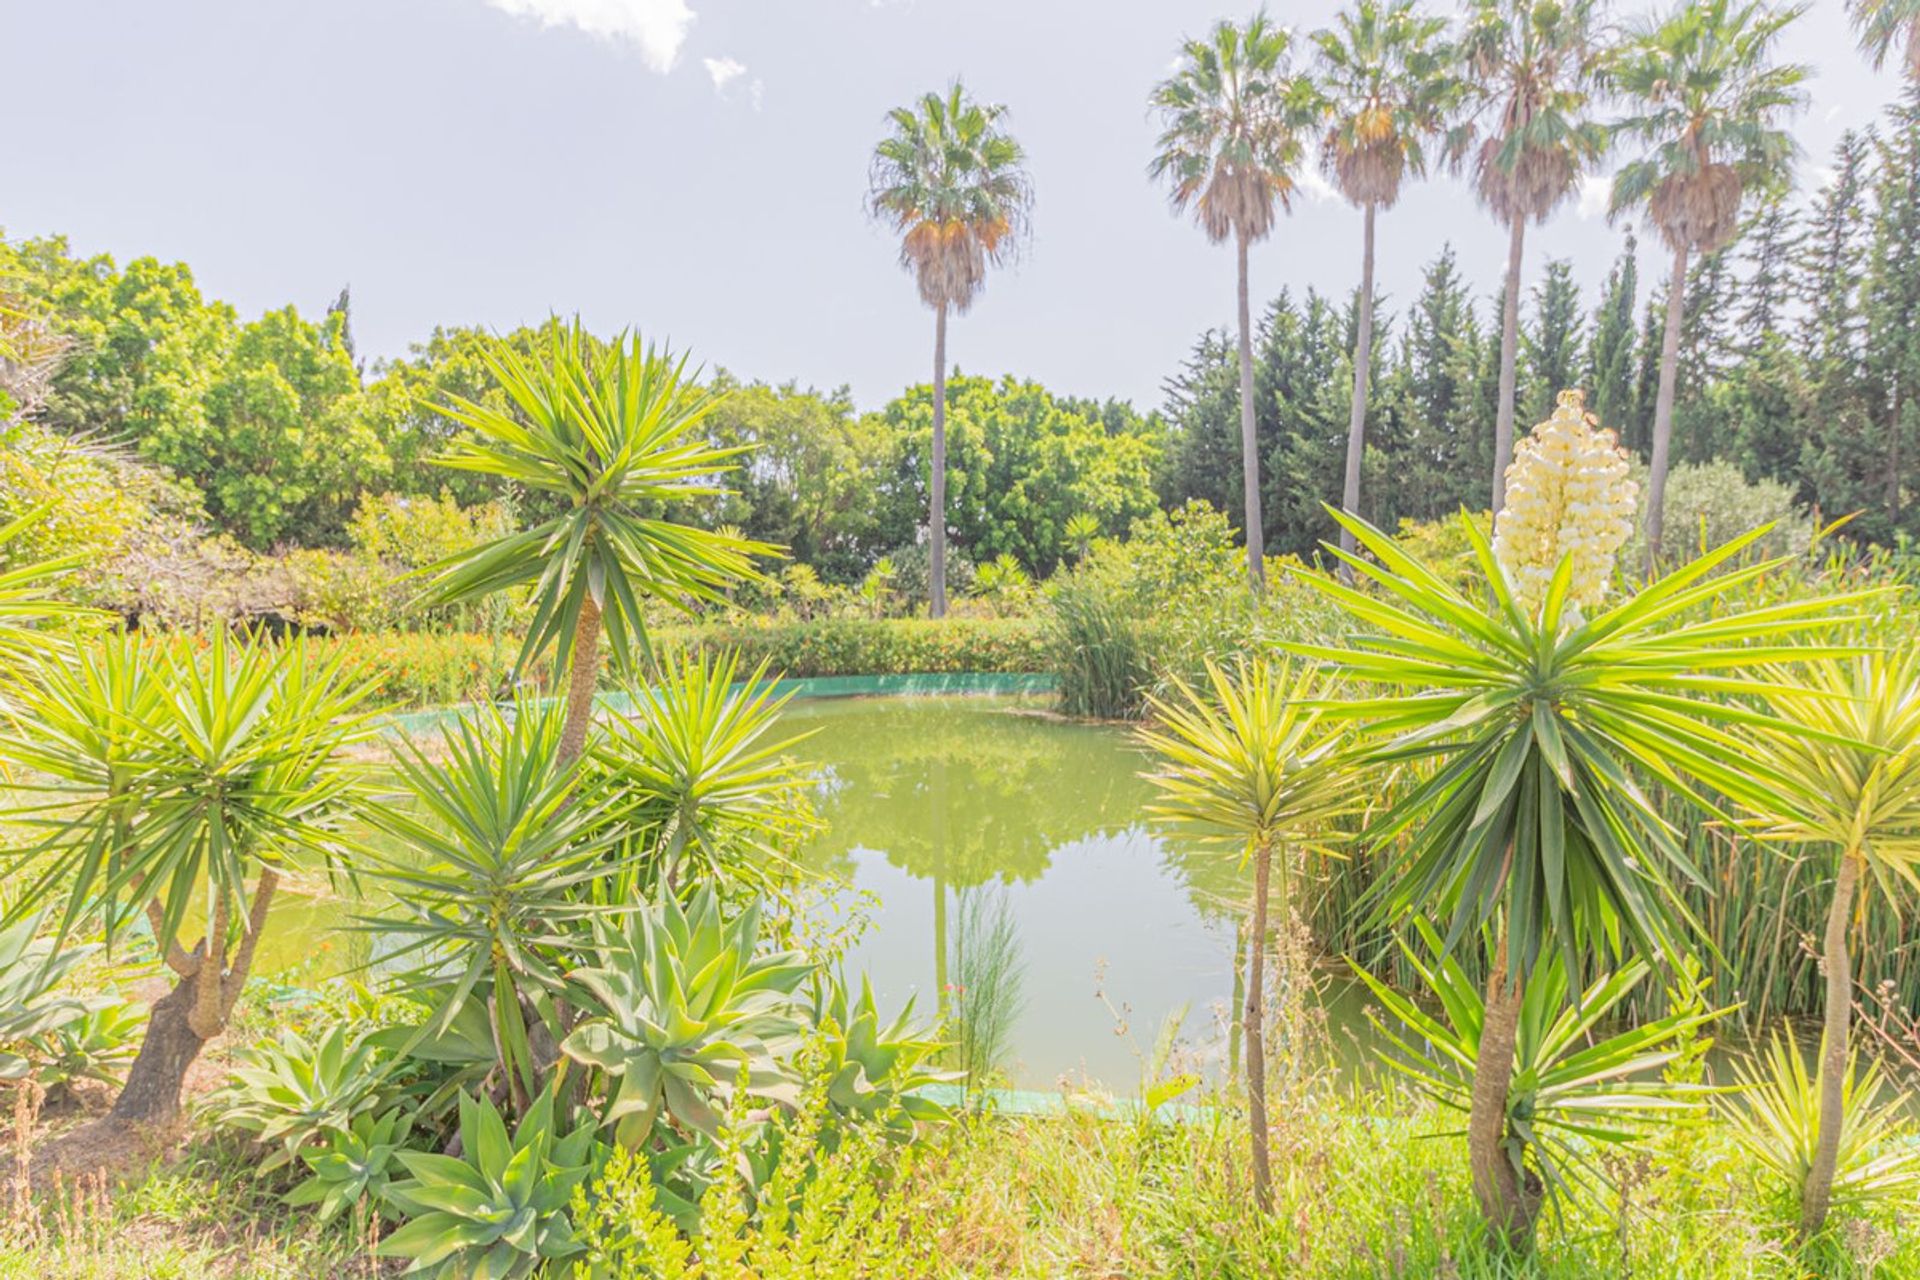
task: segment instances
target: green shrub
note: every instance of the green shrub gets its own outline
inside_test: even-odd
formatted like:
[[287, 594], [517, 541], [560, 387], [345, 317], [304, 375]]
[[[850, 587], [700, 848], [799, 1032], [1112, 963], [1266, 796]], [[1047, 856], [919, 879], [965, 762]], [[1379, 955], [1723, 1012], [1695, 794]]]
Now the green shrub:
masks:
[[771, 673], [791, 678], [922, 673], [1032, 673], [1050, 669], [1043, 625], [1032, 619], [950, 618], [936, 622], [922, 619], [833, 618], [814, 622], [757, 621], [663, 630], [653, 637], [656, 649], [692, 655], [735, 650], [742, 670], [766, 663]]
[[[370, 703], [382, 707], [413, 708], [494, 699], [514, 683], [512, 664], [518, 650], [515, 637], [478, 634], [384, 631], [310, 638], [307, 645], [309, 661], [318, 665], [343, 656], [350, 667], [364, 674], [371, 687]], [[543, 690], [550, 672], [543, 664], [524, 672], [519, 683]]]

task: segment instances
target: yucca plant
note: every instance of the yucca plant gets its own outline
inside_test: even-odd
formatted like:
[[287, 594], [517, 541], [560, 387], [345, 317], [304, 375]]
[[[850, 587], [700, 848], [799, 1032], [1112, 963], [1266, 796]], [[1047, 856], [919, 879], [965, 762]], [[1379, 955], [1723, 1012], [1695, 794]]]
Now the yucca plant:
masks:
[[1836, 873], [1824, 931], [1825, 1021], [1819, 1072], [1822, 1136], [1801, 1188], [1803, 1237], [1817, 1232], [1824, 1224], [1838, 1161], [1844, 1115], [1842, 1074], [1849, 1062], [1853, 981], [1848, 934], [1857, 917], [1867, 914], [1874, 889], [1894, 904], [1901, 888], [1920, 889], [1920, 651], [1903, 651], [1805, 663], [1797, 685], [1786, 671], [1763, 677], [1756, 690], [1778, 719], [1751, 736], [1750, 761], [1775, 784], [1747, 796], [1753, 831], [1763, 838], [1812, 847], [1836, 855]]
[[1816, 658], [1839, 650], [1804, 641], [1860, 596], [1817, 598], [1740, 611], [1715, 606], [1785, 562], [1736, 563], [1742, 551], [1767, 531], [1755, 530], [1576, 622], [1567, 612], [1572, 562], [1563, 559], [1535, 613], [1519, 606], [1487, 538], [1463, 513], [1460, 524], [1478, 572], [1464, 589], [1408, 553], [1397, 541], [1362, 520], [1336, 512], [1365, 555], [1327, 549], [1372, 590], [1314, 572], [1307, 581], [1347, 610], [1361, 628], [1344, 646], [1298, 644], [1287, 648], [1381, 691], [1331, 708], [1339, 716], [1364, 720], [1375, 739], [1368, 756], [1381, 768], [1406, 772], [1408, 782], [1368, 826], [1372, 842], [1397, 852], [1383, 870], [1375, 915], [1433, 914], [1445, 921], [1444, 950], [1487, 929], [1493, 938], [1467, 1130], [1475, 1196], [1491, 1228], [1513, 1248], [1530, 1243], [1537, 1204], [1506, 1155], [1514, 1058], [1526, 987], [1547, 949], [1558, 949], [1570, 973], [1590, 954], [1674, 956], [1690, 920], [1675, 883], [1700, 879], [1641, 778], [1694, 798], [1701, 783], [1725, 795], [1746, 796], [1777, 781], [1735, 727], [1773, 719], [1734, 700], [1756, 693], [1755, 664]]
[[[37, 836], [21, 856], [30, 872], [23, 901], [63, 900], [61, 936], [87, 914], [99, 913], [109, 942], [143, 913], [164, 964], [179, 978], [174, 990], [153, 1005], [145, 1038], [115, 1106], [117, 1118], [146, 1122], [171, 1119], [178, 1111], [184, 1075], [207, 1041], [221, 1033], [243, 988], [283, 875], [300, 865], [349, 870], [353, 847], [344, 834], [366, 807], [357, 772], [341, 752], [371, 730], [358, 708], [368, 688], [350, 681], [339, 660], [311, 661], [303, 644], [234, 639], [217, 630], [202, 650], [114, 639], [46, 667], [15, 696], [19, 729], [0, 737], [0, 756], [37, 772], [30, 822]], [[201, 940], [189, 949], [180, 936], [198, 905]]]
[[1250, 1116], [1254, 1194], [1263, 1212], [1271, 1208], [1263, 1021], [1266, 1003], [1265, 960], [1270, 894], [1277, 863], [1283, 919], [1293, 909], [1291, 882], [1299, 861], [1309, 855], [1332, 856], [1336, 819], [1354, 808], [1357, 777], [1342, 752], [1344, 732], [1323, 715], [1321, 705], [1333, 689], [1308, 666], [1256, 659], [1225, 668], [1208, 662], [1209, 687], [1199, 692], [1176, 680], [1170, 700], [1149, 699], [1151, 726], [1140, 731], [1137, 739], [1157, 755], [1157, 767], [1149, 776], [1160, 796], [1148, 812], [1177, 836], [1226, 850], [1254, 868], [1253, 940], [1242, 1023]]
[[646, 644], [644, 601], [653, 598], [684, 609], [699, 601], [719, 603], [727, 583], [759, 577], [752, 561], [778, 549], [737, 536], [674, 522], [669, 515], [724, 492], [719, 483], [743, 449], [715, 447], [701, 428], [722, 394], [700, 384], [681, 358], [624, 333], [602, 348], [586, 335], [578, 321], [553, 327], [545, 350], [527, 359], [500, 340], [481, 353], [510, 406], [504, 409], [452, 396], [435, 408], [464, 429], [441, 465], [508, 481], [550, 498], [561, 514], [459, 553], [431, 569], [424, 599], [443, 606], [526, 586], [532, 591], [532, 612], [517, 667], [550, 650], [568, 679], [562, 760], [578, 758], [585, 746], [599, 670], [602, 632], [616, 663], [626, 670]]
[[743, 1071], [749, 1090], [777, 1097], [790, 1096], [792, 1080], [783, 1059], [797, 1047], [802, 1029], [797, 991], [813, 969], [799, 952], [759, 953], [759, 912], [755, 905], [728, 919], [717, 894], [706, 886], [684, 908], [672, 894], [663, 894], [659, 904], [618, 920], [595, 920], [593, 961], [568, 976], [589, 1016], [561, 1044], [564, 1054], [604, 1075], [611, 1095], [603, 1117], [623, 1146], [643, 1144], [663, 1113], [684, 1128], [714, 1137], [720, 1132], [724, 1107], [716, 1104]]
[[[1862, 1074], [1856, 1055], [1849, 1057], [1835, 1076], [1810, 1077], [1804, 1055], [1789, 1024], [1769, 1038], [1765, 1054], [1750, 1056], [1732, 1068], [1740, 1091], [1716, 1104], [1742, 1144], [1798, 1207], [1805, 1203], [1805, 1190], [1823, 1160], [1828, 1134], [1834, 1134], [1828, 1205], [1855, 1210], [1878, 1204], [1910, 1206], [1920, 1199], [1920, 1143], [1913, 1142], [1908, 1093], [1888, 1091], [1880, 1063], [1872, 1063]], [[1829, 1122], [1824, 1105], [1828, 1079], [1835, 1080], [1841, 1101], [1838, 1126]]]
[[[1655, 1127], [1702, 1117], [1706, 1092], [1663, 1080], [1661, 1070], [1690, 1050], [1699, 1030], [1726, 1012], [1694, 1005], [1639, 1026], [1608, 1034], [1621, 1005], [1652, 971], [1644, 959], [1632, 959], [1616, 972], [1597, 974], [1574, 1000], [1563, 958], [1555, 951], [1536, 969], [1520, 1002], [1501, 1156], [1522, 1182], [1547, 1197], [1595, 1193], [1607, 1186], [1595, 1159], [1601, 1147], [1636, 1142]], [[1453, 1111], [1469, 1113], [1486, 1014], [1484, 996], [1429, 922], [1421, 917], [1412, 922], [1427, 950], [1424, 956], [1402, 938], [1398, 944], [1438, 1015], [1356, 964], [1352, 968], [1394, 1021], [1373, 1020], [1384, 1040], [1383, 1056], [1421, 1091]]]
[[791, 694], [778, 694], [764, 662], [742, 678], [734, 654], [674, 656], [663, 661], [652, 680], [633, 689], [631, 711], [611, 718], [604, 743], [593, 753], [592, 765], [601, 785], [624, 796], [630, 805], [617, 816], [633, 859], [634, 879], [607, 882], [617, 900], [627, 902], [653, 896], [657, 886], [693, 883], [763, 887], [789, 866], [789, 852], [810, 824], [799, 802], [805, 775], [786, 755], [804, 735], [775, 736], [774, 727]]
[[591, 1176], [596, 1153], [590, 1119], [562, 1134], [554, 1100], [564, 1081], [558, 1078], [537, 1097], [512, 1133], [490, 1099], [460, 1098], [460, 1157], [399, 1149], [394, 1155], [411, 1177], [388, 1183], [380, 1192], [383, 1202], [409, 1220], [378, 1244], [379, 1256], [411, 1259], [407, 1272], [449, 1280], [518, 1280], [581, 1251], [567, 1209], [574, 1189]]
[[364, 926], [398, 943], [385, 960], [411, 963], [410, 985], [436, 1002], [433, 1018], [418, 1031], [422, 1038], [445, 1036], [475, 998], [486, 1008], [486, 1024], [516, 1112], [539, 1092], [541, 1070], [528, 1027], [549, 1022], [551, 1039], [558, 1040], [552, 1000], [566, 988], [565, 976], [588, 941], [588, 923], [611, 908], [591, 901], [589, 883], [623, 869], [620, 815], [632, 805], [605, 788], [582, 788], [583, 767], [564, 758], [565, 726], [560, 710], [525, 698], [509, 710], [491, 707], [466, 712], [446, 728], [438, 753], [403, 744], [395, 761], [407, 804], [383, 807], [371, 816], [376, 827], [397, 842], [397, 851], [370, 863], [374, 876], [391, 891], [398, 913], [368, 918]]

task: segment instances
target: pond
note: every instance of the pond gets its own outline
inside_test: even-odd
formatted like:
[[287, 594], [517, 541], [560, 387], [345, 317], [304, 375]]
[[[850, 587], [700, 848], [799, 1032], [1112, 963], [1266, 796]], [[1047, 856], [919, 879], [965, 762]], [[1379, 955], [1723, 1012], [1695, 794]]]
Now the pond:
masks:
[[[1184, 1038], [1195, 1053], [1218, 1056], [1233, 985], [1234, 918], [1247, 896], [1242, 874], [1232, 857], [1172, 846], [1151, 832], [1144, 815], [1153, 788], [1140, 776], [1148, 762], [1124, 728], [1059, 721], [1041, 695], [797, 698], [783, 711], [781, 729], [801, 737], [792, 750], [811, 776], [815, 806], [826, 826], [801, 855], [827, 904], [864, 922], [845, 959], [849, 979], [868, 974], [886, 1014], [913, 998], [916, 1012], [932, 1018], [959, 982], [977, 934], [997, 934], [1018, 976], [1004, 984], [1015, 1008], [1000, 1066], [1018, 1085], [1048, 1089], [1064, 1078], [1131, 1091], [1164, 1020], [1185, 1011]], [[367, 937], [350, 925], [351, 908], [308, 880], [282, 901], [262, 950], [262, 975], [295, 984], [351, 967], [367, 954]], [[1353, 1021], [1354, 1010], [1333, 1009], [1335, 1024]]]

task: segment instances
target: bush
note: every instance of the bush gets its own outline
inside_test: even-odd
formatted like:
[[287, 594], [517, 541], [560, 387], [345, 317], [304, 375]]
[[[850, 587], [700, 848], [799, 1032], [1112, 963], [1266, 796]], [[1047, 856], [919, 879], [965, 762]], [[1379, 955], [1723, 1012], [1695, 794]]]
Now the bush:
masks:
[[1050, 670], [1043, 625], [1032, 619], [949, 618], [944, 620], [836, 618], [814, 622], [754, 621], [660, 631], [653, 638], [656, 649], [692, 655], [734, 649], [746, 670], [766, 660], [772, 673], [794, 678], [857, 675], [984, 673], [1030, 673]]
[[[414, 708], [495, 699], [514, 683], [512, 665], [518, 653], [518, 637], [461, 633], [385, 632], [309, 638], [306, 653], [316, 666], [343, 655], [351, 667], [364, 674], [371, 689], [370, 703], [379, 707]], [[551, 672], [543, 664], [524, 672], [520, 682], [543, 689]]]
[[[1754, 548], [1753, 555], [1765, 557], [1806, 554], [1812, 540], [1812, 518], [1797, 504], [1792, 488], [1768, 478], [1750, 484], [1738, 466], [1721, 460], [1700, 464], [1682, 464], [1670, 468], [1665, 499], [1664, 554], [1678, 561], [1723, 544], [1762, 525], [1772, 524], [1776, 527]], [[1644, 564], [1648, 485], [1644, 468], [1636, 465], [1634, 473], [1641, 495], [1634, 534], [1620, 550], [1619, 562], [1624, 579], [1637, 582]]]

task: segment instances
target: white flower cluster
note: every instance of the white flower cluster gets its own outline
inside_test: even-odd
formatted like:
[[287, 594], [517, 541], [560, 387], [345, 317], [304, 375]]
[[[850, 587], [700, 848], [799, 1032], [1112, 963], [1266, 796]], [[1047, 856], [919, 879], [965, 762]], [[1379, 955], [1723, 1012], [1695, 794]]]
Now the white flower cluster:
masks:
[[1631, 534], [1638, 486], [1628, 478], [1628, 462], [1612, 430], [1597, 430], [1597, 420], [1584, 411], [1581, 391], [1561, 391], [1553, 414], [1518, 443], [1506, 474], [1505, 505], [1495, 522], [1494, 550], [1514, 594], [1532, 614], [1538, 611], [1561, 558], [1571, 558], [1570, 602], [1581, 609], [1599, 605], [1609, 590], [1617, 552]]

